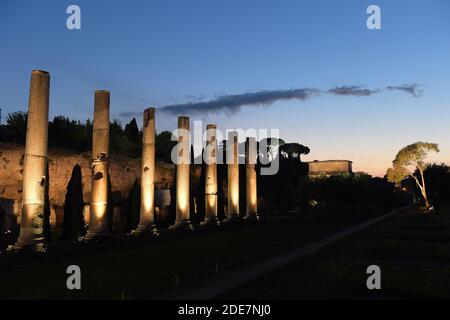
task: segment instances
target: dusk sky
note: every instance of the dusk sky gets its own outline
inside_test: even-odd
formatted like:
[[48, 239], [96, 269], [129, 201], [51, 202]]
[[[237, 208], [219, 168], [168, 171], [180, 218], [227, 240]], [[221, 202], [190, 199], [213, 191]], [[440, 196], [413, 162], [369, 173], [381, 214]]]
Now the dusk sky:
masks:
[[[246, 94], [247, 98], [259, 100], [258, 92], [265, 91], [271, 103], [245, 105], [230, 112], [220, 111], [221, 101], [216, 102], [218, 113], [202, 112], [191, 115], [191, 119], [217, 124], [219, 128], [279, 128], [281, 137], [288, 142], [297, 142], [309, 146], [312, 152], [301, 160], [347, 159], [354, 161], [354, 171], [364, 171], [374, 175], [383, 175], [400, 148], [416, 141], [439, 143], [441, 152], [433, 161], [450, 163], [450, 4], [449, 0], [435, 1], [363, 1], [359, 0], [337, 1], [198, 0], [162, 1], [9, 1], [1, 0], [0, 5], [0, 104], [3, 124], [9, 112], [27, 109], [30, 74], [32, 69], [42, 69], [51, 72], [50, 118], [59, 114], [83, 121], [93, 116], [93, 92], [97, 89], [111, 90], [111, 116], [125, 124], [146, 108], [216, 100], [221, 96]], [[371, 4], [380, 5], [382, 30], [370, 30], [366, 27], [367, 7]], [[66, 29], [67, 8], [71, 3], [81, 7], [81, 30]], [[157, 131], [176, 129], [176, 114], [159, 111], [157, 115]], [[305, 99], [272, 99], [270, 94], [285, 95], [304, 88], [319, 90]]]

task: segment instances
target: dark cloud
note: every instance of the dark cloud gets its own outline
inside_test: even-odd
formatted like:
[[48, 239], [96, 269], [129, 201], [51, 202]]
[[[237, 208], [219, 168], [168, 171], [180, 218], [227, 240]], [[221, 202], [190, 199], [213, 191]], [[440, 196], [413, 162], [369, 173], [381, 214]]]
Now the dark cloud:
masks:
[[140, 112], [121, 112], [120, 114], [119, 112], [119, 116], [125, 118], [129, 118], [142, 116], [142, 112], [138, 113]]
[[372, 90], [363, 88], [360, 86], [342, 86], [340, 87], [336, 87], [328, 90], [327, 92], [333, 94], [345, 96], [354, 96], [359, 97], [366, 96], [370, 96], [374, 94], [378, 93], [382, 90], [376, 89]]
[[234, 114], [240, 110], [244, 106], [265, 106], [270, 105], [277, 101], [286, 100], [304, 100], [320, 94], [320, 90], [309, 88], [304, 88], [300, 89], [279, 90], [267, 91], [262, 91], [250, 93], [231, 95], [226, 95], [220, 96], [213, 100], [202, 102], [193, 102], [181, 104], [168, 105], [158, 109], [160, 111], [174, 115], [183, 114], [192, 114], [215, 113], [224, 112], [228, 114]]
[[[290, 100], [299, 100], [303, 101], [320, 95], [325, 93], [343, 96], [368, 97], [387, 90], [392, 91], [403, 91], [413, 95], [414, 97], [418, 97], [423, 92], [418, 84], [406, 84], [399, 86], [387, 86], [383, 89], [368, 89], [361, 86], [345, 86], [335, 87], [325, 91], [314, 88], [306, 88], [282, 90], [262, 91], [241, 94], [229, 95], [221, 95], [210, 101], [201, 101], [204, 96], [187, 96], [192, 101], [187, 103], [167, 105], [156, 110], [159, 112], [174, 115], [192, 115], [216, 113], [225, 113], [229, 115], [236, 114], [243, 106], [269, 106], [277, 101]], [[121, 117], [128, 118], [141, 116], [140, 112], [123, 112], [119, 114]]]
[[423, 91], [424, 90], [420, 89], [420, 85], [414, 83], [412, 84], [406, 84], [399, 86], [387, 86], [386, 89], [389, 90], [394, 91], [396, 90], [403, 91], [412, 95], [415, 97], [419, 97], [423, 92]]

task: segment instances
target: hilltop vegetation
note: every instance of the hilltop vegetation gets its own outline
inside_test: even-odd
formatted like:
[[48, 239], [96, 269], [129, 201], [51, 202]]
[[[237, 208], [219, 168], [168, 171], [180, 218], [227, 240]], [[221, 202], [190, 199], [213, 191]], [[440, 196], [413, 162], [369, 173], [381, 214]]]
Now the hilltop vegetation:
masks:
[[[56, 116], [49, 122], [48, 135], [48, 143], [50, 148], [55, 148], [69, 150], [76, 152], [87, 152], [91, 150], [92, 146], [92, 121], [89, 119], [84, 122], [72, 120], [63, 116]], [[142, 130], [140, 130], [134, 117], [124, 128], [118, 120], [113, 120], [110, 124], [110, 152], [113, 154], [119, 154], [134, 158], [140, 158], [142, 150]], [[27, 113], [19, 111], [8, 114], [6, 125], [0, 126], [0, 141], [9, 142], [25, 145], [27, 122]], [[170, 151], [175, 142], [171, 140], [171, 132], [164, 131], [157, 134], [156, 141], [156, 155], [158, 160], [166, 161], [170, 160]]]

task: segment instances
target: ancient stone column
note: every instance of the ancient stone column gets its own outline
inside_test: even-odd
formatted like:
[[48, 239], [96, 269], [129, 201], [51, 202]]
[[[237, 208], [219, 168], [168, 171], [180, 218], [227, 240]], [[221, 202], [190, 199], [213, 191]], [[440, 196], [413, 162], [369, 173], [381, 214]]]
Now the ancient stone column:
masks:
[[257, 154], [256, 139], [253, 137], [248, 137], [246, 140], [246, 218], [257, 218], [257, 174], [255, 169]]
[[217, 169], [217, 150], [216, 129], [216, 125], [210, 124], [207, 127], [207, 138], [205, 152], [206, 171], [205, 184], [205, 223], [217, 223], [217, 202], [218, 192]]
[[227, 149], [227, 160], [228, 182], [228, 198], [227, 215], [227, 219], [230, 220], [237, 218], [239, 215], [239, 174], [238, 151], [238, 137], [237, 132], [231, 132], [228, 134]]
[[143, 145], [142, 154], [141, 177], [141, 197], [140, 220], [137, 230], [138, 232], [149, 231], [156, 232], [155, 228], [154, 209], [154, 191], [155, 169], [155, 108], [147, 108], [143, 114]]
[[22, 211], [20, 231], [20, 235], [14, 249], [29, 249], [36, 252], [45, 250], [44, 223], [44, 214], [47, 174], [48, 120], [50, 76], [48, 72], [37, 70], [33, 70], [31, 76], [26, 139], [23, 178], [22, 201]]
[[109, 156], [109, 121], [110, 95], [109, 91], [103, 90], [95, 91], [94, 106], [93, 134], [92, 147], [92, 172], [91, 191], [90, 214], [90, 223], [87, 238], [91, 238], [104, 235], [110, 233], [110, 228], [108, 225], [108, 178]]
[[175, 227], [184, 226], [189, 224], [190, 216], [190, 192], [189, 188], [190, 172], [190, 142], [189, 121], [189, 117], [180, 116], [178, 119], [178, 147], [176, 155], [177, 156], [176, 179], [176, 216]]

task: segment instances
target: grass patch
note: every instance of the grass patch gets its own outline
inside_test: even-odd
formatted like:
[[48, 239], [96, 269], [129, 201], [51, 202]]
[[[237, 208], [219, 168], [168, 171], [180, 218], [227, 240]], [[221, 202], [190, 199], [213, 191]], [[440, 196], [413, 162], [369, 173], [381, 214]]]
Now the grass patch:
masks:
[[[148, 297], [163, 291], [176, 288], [177, 282], [182, 286], [214, 272], [217, 263], [220, 269], [232, 266], [295, 247], [301, 246], [336, 232], [370, 217], [362, 215], [358, 218], [353, 216], [338, 220], [306, 222], [302, 221], [283, 224], [270, 224], [246, 225], [242, 228], [228, 228], [215, 232], [206, 232], [194, 233], [169, 240], [141, 242], [79, 253], [68, 252], [66, 256], [49, 256], [43, 261], [36, 261], [0, 269], [0, 299], [121, 299], [123, 293], [126, 299], [133, 298]], [[69, 291], [66, 287], [66, 268], [70, 265], [79, 265], [82, 273], [82, 290]]]
[[[219, 298], [228, 299], [350, 299], [403, 299], [407, 298], [438, 299], [449, 299], [450, 292], [450, 205], [446, 204], [442, 209], [441, 215], [425, 215], [422, 210], [413, 209], [400, 213], [365, 230], [335, 243], [308, 257], [299, 260], [224, 294]], [[369, 291], [366, 287], [366, 268], [374, 264], [380, 266], [382, 275], [382, 290]]]

